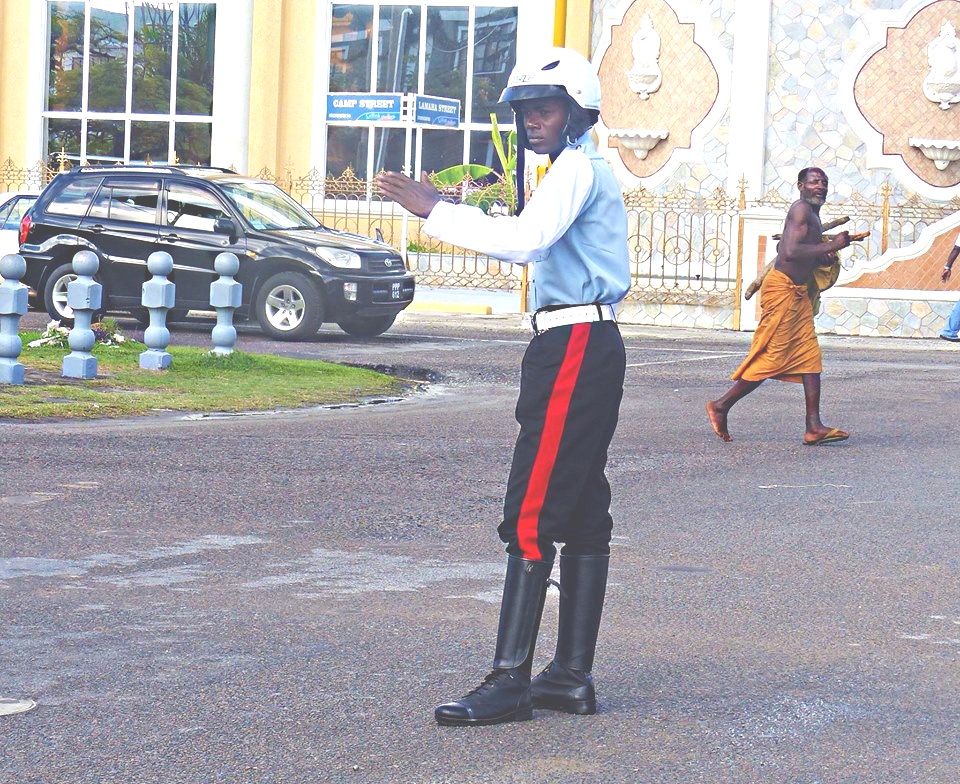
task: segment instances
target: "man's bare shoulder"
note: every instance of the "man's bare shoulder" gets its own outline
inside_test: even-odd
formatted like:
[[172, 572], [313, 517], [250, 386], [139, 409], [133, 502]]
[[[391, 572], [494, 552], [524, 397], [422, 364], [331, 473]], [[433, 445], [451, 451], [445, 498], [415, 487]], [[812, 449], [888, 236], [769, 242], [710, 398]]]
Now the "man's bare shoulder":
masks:
[[799, 199], [792, 203], [788, 211], [788, 217], [805, 218], [808, 216], [816, 214], [811, 205], [802, 199]]

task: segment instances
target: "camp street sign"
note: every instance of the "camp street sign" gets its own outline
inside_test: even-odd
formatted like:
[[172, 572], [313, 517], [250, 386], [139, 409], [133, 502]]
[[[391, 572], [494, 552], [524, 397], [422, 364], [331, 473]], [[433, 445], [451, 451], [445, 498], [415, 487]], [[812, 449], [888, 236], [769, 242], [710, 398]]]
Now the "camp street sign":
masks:
[[342, 123], [347, 124], [409, 121], [414, 125], [437, 128], [459, 128], [461, 103], [458, 99], [415, 94], [374, 93], [333, 93], [327, 95], [326, 118], [327, 123]]

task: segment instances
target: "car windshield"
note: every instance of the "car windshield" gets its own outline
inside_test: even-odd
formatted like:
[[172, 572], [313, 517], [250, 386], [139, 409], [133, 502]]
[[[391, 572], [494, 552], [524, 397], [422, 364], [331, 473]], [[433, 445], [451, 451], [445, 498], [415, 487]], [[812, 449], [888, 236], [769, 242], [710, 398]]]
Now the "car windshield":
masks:
[[305, 228], [323, 228], [322, 224], [286, 193], [273, 184], [264, 182], [238, 182], [222, 184], [222, 190], [239, 210], [252, 227], [258, 230], [275, 230]]

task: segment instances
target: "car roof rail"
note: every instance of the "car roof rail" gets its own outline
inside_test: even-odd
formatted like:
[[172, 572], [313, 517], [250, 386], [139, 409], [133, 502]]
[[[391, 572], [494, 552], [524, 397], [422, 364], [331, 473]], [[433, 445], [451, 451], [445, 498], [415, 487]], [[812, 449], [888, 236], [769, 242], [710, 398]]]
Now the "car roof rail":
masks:
[[72, 168], [68, 171], [79, 172], [96, 171], [100, 172], [114, 170], [114, 171], [163, 172], [205, 171], [232, 174], [239, 174], [232, 168], [199, 165], [145, 164], [119, 164], [95, 165], [87, 164]]

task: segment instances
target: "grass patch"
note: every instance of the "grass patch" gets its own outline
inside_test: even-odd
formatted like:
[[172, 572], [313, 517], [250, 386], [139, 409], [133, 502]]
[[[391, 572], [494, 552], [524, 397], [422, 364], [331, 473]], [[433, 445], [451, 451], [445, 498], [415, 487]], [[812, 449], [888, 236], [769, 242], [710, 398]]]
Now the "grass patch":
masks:
[[236, 412], [280, 409], [349, 402], [365, 398], [399, 394], [414, 383], [372, 371], [320, 361], [236, 352], [224, 357], [212, 355], [207, 349], [171, 346], [172, 366], [161, 372], [139, 368], [139, 356], [147, 347], [131, 339], [119, 346], [96, 345], [92, 352], [99, 360], [96, 380], [65, 379], [61, 375], [63, 357], [70, 353], [68, 348], [52, 347], [27, 348], [27, 343], [40, 335], [26, 331], [20, 335], [24, 346], [18, 359], [25, 367], [25, 385], [0, 385], [0, 418], [33, 421], [50, 418], [92, 418], [133, 416], [166, 411], [199, 412]]

